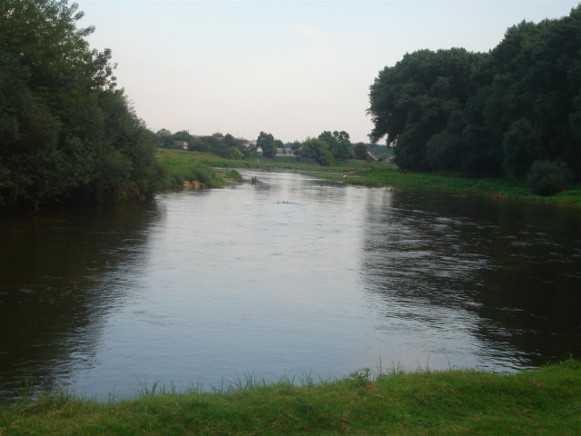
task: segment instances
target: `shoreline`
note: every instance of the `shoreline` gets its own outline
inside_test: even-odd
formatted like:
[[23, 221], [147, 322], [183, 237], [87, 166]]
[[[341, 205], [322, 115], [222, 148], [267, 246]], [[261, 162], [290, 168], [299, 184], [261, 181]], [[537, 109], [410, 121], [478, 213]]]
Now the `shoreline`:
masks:
[[143, 391], [139, 398], [112, 402], [104, 404], [59, 393], [0, 407], [0, 434], [7, 434], [229, 434], [397, 434], [468, 434], [472, 433], [519, 434], [527, 433], [552, 434], [573, 434], [578, 431], [581, 402], [581, 362], [570, 359], [560, 363], [509, 374], [492, 373], [467, 369], [433, 372], [428, 369], [411, 373], [396, 370], [373, 378], [367, 368], [353, 372], [348, 378], [338, 381], [313, 383], [311, 379], [301, 386], [295, 386], [292, 380], [271, 384], [264, 384], [254, 379], [243, 381], [232, 390], [209, 393], [175, 393], [158, 387]]

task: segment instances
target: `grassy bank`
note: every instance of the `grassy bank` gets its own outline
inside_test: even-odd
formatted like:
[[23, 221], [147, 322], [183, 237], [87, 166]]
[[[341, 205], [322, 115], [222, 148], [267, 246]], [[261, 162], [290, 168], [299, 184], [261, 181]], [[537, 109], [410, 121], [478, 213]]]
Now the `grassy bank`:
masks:
[[337, 161], [332, 167], [324, 167], [314, 162], [306, 162], [298, 161], [293, 157], [278, 157], [274, 158], [252, 157], [242, 160], [234, 160], [221, 157], [207, 153], [193, 152], [177, 149], [158, 149], [158, 156], [162, 161], [167, 160], [181, 160], [194, 161], [207, 166], [215, 168], [236, 168], [251, 169], [274, 170], [289, 170], [315, 172], [352, 172], [365, 170], [374, 167], [386, 169], [395, 167], [392, 165], [381, 162], [371, 163], [363, 161], [349, 160], [351, 161]]
[[374, 169], [360, 172], [345, 178], [345, 183], [374, 187], [389, 187], [401, 190], [435, 190], [466, 195], [482, 195], [497, 198], [503, 198], [556, 204], [581, 206], [581, 186], [577, 185], [558, 194], [550, 197], [545, 197], [532, 194], [529, 188], [514, 180], [485, 178], [481, 179], [469, 178], [451, 174], [439, 174], [408, 172], [404, 173], [394, 169], [388, 170]]
[[458, 175], [409, 172], [400, 172], [395, 165], [383, 162], [371, 162], [355, 161], [337, 162], [333, 167], [324, 167], [314, 163], [300, 162], [293, 158], [281, 158], [269, 159], [261, 157], [254, 157], [243, 160], [232, 160], [205, 153], [200, 153], [177, 150], [160, 149], [157, 154], [168, 175], [166, 183], [169, 190], [183, 185], [184, 181], [199, 180], [203, 187], [219, 187], [224, 185], [223, 176], [239, 178], [239, 174], [233, 173], [229, 175], [224, 173], [227, 169], [246, 168], [269, 170], [289, 170], [310, 172], [320, 177], [339, 180], [350, 184], [374, 187], [388, 187], [400, 190], [434, 190], [463, 195], [481, 195], [491, 197], [565, 205], [581, 206], [581, 185], [574, 186], [556, 195], [549, 197], [533, 195], [528, 187], [514, 180], [485, 178], [481, 179], [463, 177]]
[[381, 376], [374, 381], [368, 380], [366, 371], [358, 371], [345, 380], [330, 383], [310, 384], [300, 387], [285, 383], [263, 386], [250, 385], [245, 388], [226, 393], [146, 394], [135, 400], [104, 404], [61, 396], [43, 398], [33, 402], [24, 401], [0, 410], [0, 434], [160, 434], [358, 434], [577, 434], [581, 426], [581, 363], [571, 360], [560, 364], [509, 375], [469, 371], [397, 373]]

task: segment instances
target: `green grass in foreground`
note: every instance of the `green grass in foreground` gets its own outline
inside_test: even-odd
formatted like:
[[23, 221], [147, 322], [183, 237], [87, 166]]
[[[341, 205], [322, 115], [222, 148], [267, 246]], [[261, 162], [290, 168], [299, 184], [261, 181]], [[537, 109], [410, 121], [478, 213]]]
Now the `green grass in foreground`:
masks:
[[374, 381], [368, 380], [368, 371], [358, 371], [345, 380], [296, 387], [289, 383], [260, 386], [251, 384], [244, 389], [226, 393], [147, 394], [135, 400], [104, 404], [61, 396], [42, 398], [36, 401], [25, 401], [0, 409], [0, 434], [61, 434], [65, 435], [92, 434], [143, 434], [150, 435], [213, 434], [231, 435], [270, 434], [490, 434], [578, 434], [581, 427], [581, 363], [570, 360], [563, 363], [509, 375], [470, 371], [396, 373], [380, 376]]
[[372, 170], [362, 171], [345, 179], [346, 183], [375, 187], [391, 187], [397, 189], [415, 190], [424, 189], [470, 195], [483, 195], [498, 198], [506, 198], [547, 203], [569, 205], [581, 205], [581, 186], [575, 186], [551, 197], [545, 197], [532, 194], [529, 188], [520, 183], [507, 179], [484, 178], [480, 179], [470, 178], [452, 174], [440, 174], [411, 172], [403, 173], [396, 170], [386, 170], [374, 169]]

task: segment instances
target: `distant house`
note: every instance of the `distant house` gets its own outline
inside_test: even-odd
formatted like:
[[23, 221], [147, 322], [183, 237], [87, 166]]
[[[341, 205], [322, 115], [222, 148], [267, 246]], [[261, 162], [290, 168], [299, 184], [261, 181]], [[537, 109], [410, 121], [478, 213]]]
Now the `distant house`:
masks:
[[280, 147], [276, 149], [276, 156], [294, 156], [293, 152], [291, 148], [281, 147]]
[[173, 141], [173, 143], [174, 147], [178, 148], [182, 148], [182, 149], [186, 150], [189, 148], [189, 144], [185, 141]]

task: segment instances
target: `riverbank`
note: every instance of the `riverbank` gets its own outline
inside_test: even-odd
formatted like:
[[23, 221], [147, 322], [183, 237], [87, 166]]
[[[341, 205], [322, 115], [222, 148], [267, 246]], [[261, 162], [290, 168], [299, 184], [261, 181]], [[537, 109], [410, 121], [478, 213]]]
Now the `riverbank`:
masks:
[[219, 171], [214, 168], [200, 156], [194, 153], [181, 150], [173, 150], [159, 149], [157, 153], [157, 157], [164, 171], [165, 179], [162, 184], [164, 190], [212, 188], [220, 188], [230, 183], [241, 182], [243, 177], [234, 169], [226, 169]]
[[346, 379], [334, 382], [308, 383], [299, 387], [288, 381], [266, 386], [251, 379], [242, 383], [230, 392], [174, 394], [160, 389], [146, 389], [139, 399], [103, 404], [62, 395], [49, 396], [35, 401], [25, 401], [0, 409], [0, 434], [147, 434], [151, 435], [172, 434], [345, 434], [576, 434], [581, 425], [581, 362], [570, 360], [563, 363], [507, 375], [466, 370], [458, 371], [405, 373], [396, 371], [370, 380], [368, 370], [357, 371]]
[[469, 178], [454, 174], [407, 172], [400, 172], [393, 163], [354, 161], [340, 162], [330, 167], [324, 167], [315, 163], [298, 161], [293, 158], [283, 158], [267, 159], [260, 157], [255, 157], [244, 160], [232, 160], [205, 153], [190, 152], [182, 150], [158, 149], [158, 156], [168, 175], [166, 183], [167, 189], [173, 189], [181, 187], [185, 181], [199, 180], [202, 187], [221, 187], [225, 185], [224, 175], [241, 181], [240, 175], [232, 169], [291, 170], [309, 172], [323, 178], [332, 179], [349, 184], [372, 187], [383, 187], [400, 190], [433, 190], [461, 195], [477, 195], [500, 199], [504, 199], [560, 205], [581, 206], [581, 185], [576, 185], [554, 196], [546, 197], [532, 194], [529, 188], [522, 183], [513, 180], [500, 178]]
[[464, 177], [453, 174], [440, 174], [409, 172], [403, 172], [393, 169], [385, 170], [374, 169], [360, 172], [354, 175], [350, 175], [343, 180], [347, 183], [371, 187], [386, 187], [401, 190], [434, 190], [462, 195], [481, 195], [499, 199], [509, 199], [553, 204], [581, 206], [581, 185], [574, 186], [553, 196], [547, 197], [532, 194], [529, 188], [519, 182], [507, 179], [482, 178], [482, 179]]

